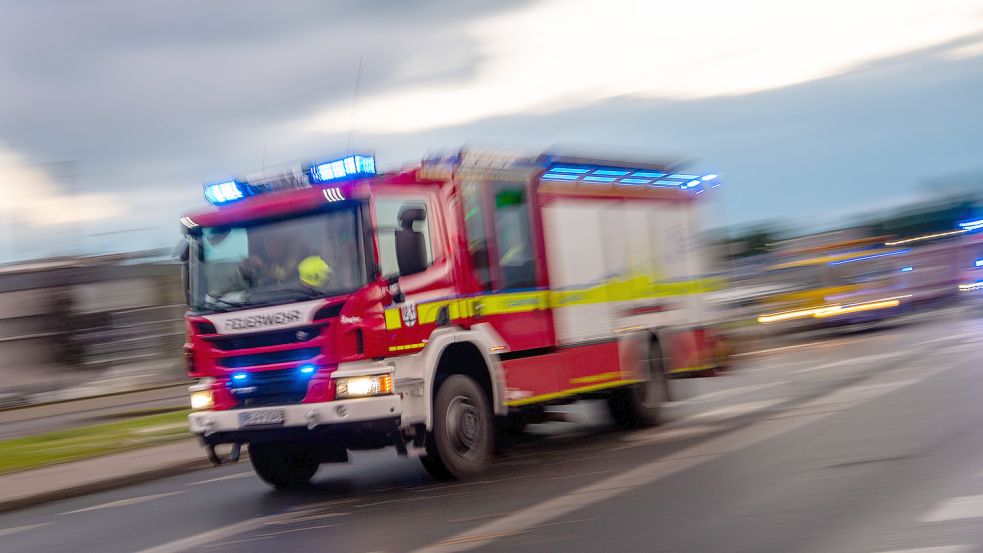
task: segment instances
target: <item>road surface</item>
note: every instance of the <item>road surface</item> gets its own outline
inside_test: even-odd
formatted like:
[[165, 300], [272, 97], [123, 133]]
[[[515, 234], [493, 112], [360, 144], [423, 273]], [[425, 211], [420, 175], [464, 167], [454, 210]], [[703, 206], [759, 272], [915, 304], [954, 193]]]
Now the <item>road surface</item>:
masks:
[[983, 550], [983, 364], [983, 319], [965, 314], [882, 331], [831, 336], [742, 358], [737, 369], [727, 376], [673, 382], [676, 401], [667, 409], [668, 425], [634, 432], [613, 432], [597, 403], [567, 407], [573, 422], [549, 422], [506, 449], [492, 470], [476, 481], [452, 484], [432, 483], [414, 459], [397, 458], [392, 451], [356, 453], [351, 464], [323, 466], [312, 488], [285, 493], [273, 492], [254, 477], [247, 463], [205, 470], [141, 485], [0, 515], [0, 548], [3, 552], [78, 551], [161, 553], [175, 551], [240, 552], [437, 552], [441, 551], [512, 552], [857, 552], [956, 553]]

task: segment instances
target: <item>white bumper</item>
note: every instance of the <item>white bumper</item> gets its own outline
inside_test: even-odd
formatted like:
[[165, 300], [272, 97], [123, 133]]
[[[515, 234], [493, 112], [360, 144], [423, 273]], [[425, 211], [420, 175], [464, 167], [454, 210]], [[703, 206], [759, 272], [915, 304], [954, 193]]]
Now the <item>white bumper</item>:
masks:
[[205, 411], [190, 413], [189, 418], [191, 433], [207, 435], [220, 432], [234, 432], [271, 428], [267, 427], [244, 426], [240, 425], [241, 415], [256, 412], [279, 410], [284, 412], [284, 422], [273, 428], [314, 427], [383, 419], [390, 419], [401, 416], [400, 395], [387, 395], [375, 397], [317, 403], [272, 406], [222, 411]]

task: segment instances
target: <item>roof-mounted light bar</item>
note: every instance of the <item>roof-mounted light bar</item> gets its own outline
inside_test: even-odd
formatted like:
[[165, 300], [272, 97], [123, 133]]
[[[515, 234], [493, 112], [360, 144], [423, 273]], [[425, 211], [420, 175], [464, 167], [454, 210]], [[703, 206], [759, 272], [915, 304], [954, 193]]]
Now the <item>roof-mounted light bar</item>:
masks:
[[311, 184], [321, 184], [377, 175], [374, 156], [356, 154], [337, 159], [324, 162], [312, 163], [306, 171]]
[[225, 181], [203, 184], [203, 191], [205, 198], [211, 203], [218, 206], [227, 204], [238, 201], [250, 195], [250, 190], [247, 183], [239, 181], [233, 179]]
[[684, 190], [700, 189], [719, 186], [719, 176], [715, 174], [698, 175], [679, 173], [671, 173], [649, 169], [597, 165], [553, 163], [548, 168], [541, 177], [544, 181], [573, 182], [588, 184], [604, 184], [630, 186], [646, 186], [670, 188], [676, 188]]
[[[203, 190], [206, 200], [217, 206], [227, 205], [252, 196], [279, 191], [309, 188], [313, 185], [320, 185], [376, 175], [375, 159], [372, 155], [355, 154], [329, 161], [312, 163], [303, 167], [303, 172], [293, 170], [270, 176], [266, 176], [256, 181], [231, 178], [223, 181], [204, 183]], [[324, 197], [329, 201], [340, 201], [345, 199], [339, 188], [333, 188]]]

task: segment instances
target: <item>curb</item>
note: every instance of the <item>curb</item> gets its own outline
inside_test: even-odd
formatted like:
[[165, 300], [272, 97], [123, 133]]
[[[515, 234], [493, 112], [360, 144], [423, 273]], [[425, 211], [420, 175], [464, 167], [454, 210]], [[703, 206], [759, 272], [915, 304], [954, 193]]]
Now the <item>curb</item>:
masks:
[[207, 468], [212, 466], [211, 462], [203, 458], [176, 463], [168, 467], [146, 470], [112, 477], [97, 481], [84, 483], [34, 495], [5, 500], [0, 499], [0, 513], [8, 512], [61, 500], [74, 498], [165, 478]]

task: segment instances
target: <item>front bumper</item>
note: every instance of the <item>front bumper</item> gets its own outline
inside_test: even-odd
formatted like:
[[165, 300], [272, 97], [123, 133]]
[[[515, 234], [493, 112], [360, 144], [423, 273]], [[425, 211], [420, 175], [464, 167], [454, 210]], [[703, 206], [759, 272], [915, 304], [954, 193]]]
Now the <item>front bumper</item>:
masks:
[[[340, 438], [363, 433], [367, 438], [374, 434], [382, 436], [390, 434], [399, 429], [401, 413], [399, 394], [319, 403], [298, 404], [217, 411], [205, 411], [190, 413], [189, 418], [190, 430], [209, 445], [224, 443], [264, 441], [275, 441], [285, 438], [293, 441], [319, 439], [335, 434]], [[242, 414], [280, 409], [284, 414], [284, 423], [273, 426], [242, 426], [240, 422]]]

